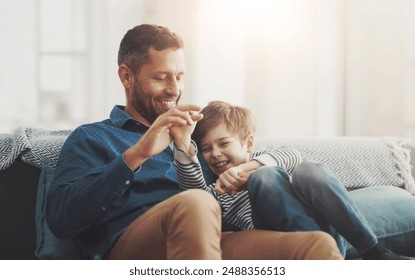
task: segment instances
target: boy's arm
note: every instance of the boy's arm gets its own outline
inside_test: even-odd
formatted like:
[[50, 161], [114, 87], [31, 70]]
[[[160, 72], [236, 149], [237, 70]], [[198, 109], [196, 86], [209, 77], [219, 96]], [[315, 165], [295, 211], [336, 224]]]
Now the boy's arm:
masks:
[[253, 154], [251, 158], [252, 160], [256, 161], [262, 165], [271, 166], [275, 166], [280, 167], [287, 171], [290, 175], [296, 167], [302, 162], [302, 158], [301, 153], [297, 150], [293, 148], [289, 147], [282, 147], [277, 149], [271, 149], [258, 151]]
[[203, 115], [189, 110], [188, 114], [192, 121], [184, 125], [174, 125], [169, 128], [169, 132], [172, 137], [174, 141], [174, 145], [179, 148], [187, 154], [193, 155], [198, 153], [196, 149], [195, 150], [196, 145], [192, 145], [191, 134], [193, 133], [196, 123], [203, 118]]
[[178, 183], [179, 187], [185, 190], [192, 189], [202, 189], [208, 192], [213, 195], [220, 205], [223, 213], [226, 213], [234, 202], [235, 198], [230, 195], [222, 195], [218, 194], [215, 190], [215, 183], [207, 185], [203, 175], [203, 172], [199, 161], [197, 157], [197, 146], [192, 139], [191, 144], [196, 150], [195, 155], [190, 155], [180, 148], [176, 146], [174, 148], [174, 163], [176, 171]]
[[252, 154], [251, 160], [238, 166], [233, 167], [229, 169], [220, 176], [216, 182], [215, 190], [219, 193], [222, 194], [226, 193], [235, 194], [246, 189], [246, 183], [249, 175], [261, 166], [277, 166], [282, 168], [287, 171], [290, 175], [295, 168], [301, 163], [302, 159], [301, 154], [296, 149], [288, 147], [283, 147], [278, 149], [261, 150]]
[[176, 171], [178, 183], [179, 187], [185, 190], [194, 188], [201, 189], [205, 190], [213, 194], [213, 187], [206, 184], [201, 166], [197, 156], [197, 147], [193, 140], [191, 140], [191, 144], [194, 150], [194, 154], [190, 154], [181, 148], [174, 146], [174, 164]]

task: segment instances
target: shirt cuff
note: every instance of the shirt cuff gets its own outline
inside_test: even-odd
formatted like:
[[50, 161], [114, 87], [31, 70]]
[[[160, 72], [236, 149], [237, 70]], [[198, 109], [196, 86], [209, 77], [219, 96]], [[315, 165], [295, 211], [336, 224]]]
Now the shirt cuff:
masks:
[[[124, 165], [130, 169], [131, 171], [131, 169], [127, 164], [124, 157], [125, 155], [125, 153], [122, 154], [122, 159], [124, 163]], [[139, 172], [141, 169], [141, 164], [137, 169], [132, 171], [134, 174]]]
[[182, 164], [199, 163], [199, 161], [197, 155], [198, 151], [196, 143], [192, 140], [191, 139], [191, 144], [193, 145], [195, 149], [195, 153], [192, 155], [190, 155], [182, 149], [177, 147], [178, 146], [174, 146], [174, 154], [175, 158], [178, 162]]

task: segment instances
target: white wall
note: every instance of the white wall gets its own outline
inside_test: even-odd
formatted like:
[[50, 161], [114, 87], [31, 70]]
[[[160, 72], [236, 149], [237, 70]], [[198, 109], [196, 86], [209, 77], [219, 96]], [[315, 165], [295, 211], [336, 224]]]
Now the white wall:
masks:
[[392, 136], [397, 135], [415, 137], [415, 5], [415, 1], [406, 1], [402, 0], [396, 1], [389, 0], [367, 1], [349, 0], [347, 4], [348, 17], [347, 22], [348, 30], [346, 35], [347, 41], [346, 102], [347, 107], [346, 116], [346, 134], [351, 135]]
[[[124, 92], [117, 75], [117, 53], [120, 40], [128, 29], [140, 23], [154, 23], [168, 26], [184, 38], [187, 72], [182, 102], [204, 105], [210, 100], [219, 99], [249, 107], [257, 117], [259, 135], [291, 136], [296, 135], [328, 136], [332, 135], [393, 136], [415, 136], [415, 14], [415, 1], [411, 0], [228, 0], [153, 0], [89, 0], [88, 17], [88, 62], [85, 70], [87, 85], [77, 101], [69, 99], [76, 106], [75, 102], [88, 104], [87, 122], [106, 118], [113, 105], [124, 103]], [[0, 60], [0, 132], [6, 132], [19, 125], [27, 126], [34, 125], [50, 128], [62, 127], [62, 123], [53, 120], [49, 123], [39, 122], [39, 97], [37, 93], [36, 48], [38, 44], [36, 18], [38, 0], [0, 0]], [[66, 125], [74, 127], [78, 124], [76, 119]]]
[[0, 40], [1, 44], [0, 49], [0, 132], [12, 130], [17, 125], [22, 125], [27, 123], [32, 124], [33, 120], [37, 118], [37, 109], [38, 101], [36, 93], [36, 56], [35, 49], [30, 47], [37, 45], [35, 18], [34, 12], [35, 8], [34, 1], [20, 0], [12, 1], [0, 0]]

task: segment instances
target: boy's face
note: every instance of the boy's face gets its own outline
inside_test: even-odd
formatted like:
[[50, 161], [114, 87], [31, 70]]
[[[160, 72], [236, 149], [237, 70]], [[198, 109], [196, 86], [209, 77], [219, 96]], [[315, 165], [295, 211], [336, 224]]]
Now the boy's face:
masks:
[[232, 135], [227, 129], [223, 122], [206, 133], [206, 136], [201, 141], [200, 146], [202, 154], [211, 171], [217, 176], [218, 176], [231, 167], [239, 165], [248, 161], [250, 157], [250, 154], [253, 147], [253, 137], [251, 136], [241, 142], [241, 141], [238, 135]]

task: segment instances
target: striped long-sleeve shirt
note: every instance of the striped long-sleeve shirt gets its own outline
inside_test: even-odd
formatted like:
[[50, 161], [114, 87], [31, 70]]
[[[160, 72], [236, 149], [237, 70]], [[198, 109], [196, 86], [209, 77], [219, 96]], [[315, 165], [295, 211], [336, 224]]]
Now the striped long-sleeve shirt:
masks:
[[[247, 191], [242, 191], [234, 195], [227, 194], [221, 195], [214, 190], [215, 183], [207, 185], [205, 181], [200, 163], [196, 155], [191, 156], [175, 146], [175, 159], [174, 161], [177, 173], [178, 184], [183, 189], [192, 189], [196, 188], [205, 190], [213, 195], [221, 206], [223, 221], [236, 227], [242, 230], [254, 229], [252, 218], [252, 211]], [[264, 165], [269, 166], [277, 166], [286, 170], [288, 174], [291, 174], [295, 167], [299, 165], [302, 159], [300, 153], [295, 149], [287, 147], [283, 147], [276, 150], [265, 150], [254, 152], [251, 156], [251, 160], [255, 160]]]

